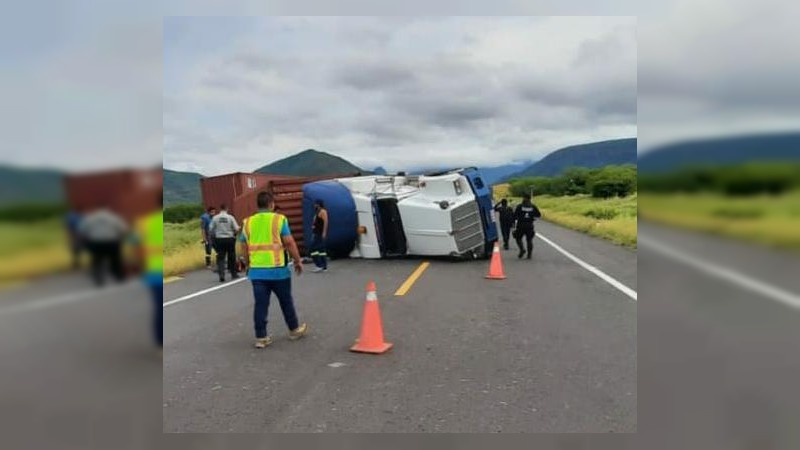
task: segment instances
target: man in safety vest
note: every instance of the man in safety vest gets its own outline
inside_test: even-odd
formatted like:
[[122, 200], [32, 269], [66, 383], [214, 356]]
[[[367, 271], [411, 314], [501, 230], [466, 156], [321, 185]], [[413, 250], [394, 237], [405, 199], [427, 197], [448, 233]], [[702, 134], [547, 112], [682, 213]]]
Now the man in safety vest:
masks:
[[[147, 215], [138, 221], [136, 229], [136, 238], [139, 244], [139, 253], [143, 266], [143, 277], [145, 283], [151, 291], [153, 306], [153, 316], [152, 325], [155, 341], [159, 347], [163, 347], [163, 210], [160, 209]], [[160, 202], [163, 208], [163, 195], [159, 193]]]
[[247, 246], [241, 254], [245, 255], [245, 262], [248, 268], [248, 276], [253, 286], [255, 300], [253, 317], [256, 339], [255, 348], [264, 348], [272, 343], [272, 339], [267, 333], [267, 321], [270, 295], [274, 291], [279, 301], [286, 325], [289, 329], [289, 339], [294, 340], [303, 337], [307, 331], [307, 324], [298, 322], [291, 291], [291, 271], [288, 265], [287, 251], [292, 256], [294, 269], [297, 275], [302, 274], [303, 268], [297, 245], [291, 234], [286, 217], [274, 212], [274, 200], [269, 192], [260, 192], [257, 196], [258, 212], [244, 221], [239, 240]]

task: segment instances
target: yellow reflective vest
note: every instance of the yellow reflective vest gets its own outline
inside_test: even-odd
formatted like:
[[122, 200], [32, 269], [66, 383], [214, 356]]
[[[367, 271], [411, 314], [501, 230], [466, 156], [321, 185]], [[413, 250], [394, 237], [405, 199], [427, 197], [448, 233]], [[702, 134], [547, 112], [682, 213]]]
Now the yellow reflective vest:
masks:
[[139, 226], [140, 234], [145, 251], [145, 272], [150, 273], [161, 273], [163, 270], [163, 211], [158, 211], [149, 215], [142, 219]]
[[285, 253], [280, 234], [286, 220], [285, 216], [271, 212], [260, 212], [244, 220], [244, 227], [251, 268], [272, 268], [285, 267], [287, 263]]

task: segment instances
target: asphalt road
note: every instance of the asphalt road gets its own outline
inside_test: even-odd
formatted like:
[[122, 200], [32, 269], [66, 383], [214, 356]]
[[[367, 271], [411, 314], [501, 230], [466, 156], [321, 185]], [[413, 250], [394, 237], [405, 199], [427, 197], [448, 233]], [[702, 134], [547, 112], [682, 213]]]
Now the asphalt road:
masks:
[[800, 430], [797, 426], [800, 409], [797, 383], [800, 378], [800, 309], [787, 303], [791, 298], [800, 299], [800, 261], [796, 255], [706, 235], [639, 222], [639, 277], [642, 299], [639, 315], [639, 354], [640, 436], [646, 437], [650, 449], [702, 448], [707, 449], [800, 449]]
[[161, 360], [151, 340], [150, 326], [151, 298], [138, 280], [100, 290], [94, 288], [84, 275], [66, 275], [44, 279], [0, 293], [0, 430], [7, 448], [35, 448], [86, 449], [89, 442], [105, 448], [146, 448], [157, 441], [157, 436], [147, 431], [160, 429], [161, 418], [156, 407], [161, 403]]
[[[507, 281], [484, 280], [489, 263], [434, 261], [404, 297], [392, 295], [422, 260], [338, 260], [327, 274], [306, 273], [293, 280], [299, 317], [310, 325], [310, 336], [294, 343], [286, 340], [286, 328], [274, 302], [271, 309], [270, 331], [276, 342], [265, 351], [252, 348], [252, 291], [247, 280], [165, 308], [164, 397], [164, 432], [633, 432], [637, 429], [636, 301], [537, 238], [533, 261], [518, 260], [513, 251], [503, 252]], [[537, 230], [569, 252], [636, 290], [636, 253], [553, 225], [541, 222]], [[359, 331], [366, 282], [376, 281], [386, 337], [395, 347], [384, 355], [353, 354], [348, 351]], [[212, 273], [201, 270], [164, 287], [166, 302], [219, 284]]]

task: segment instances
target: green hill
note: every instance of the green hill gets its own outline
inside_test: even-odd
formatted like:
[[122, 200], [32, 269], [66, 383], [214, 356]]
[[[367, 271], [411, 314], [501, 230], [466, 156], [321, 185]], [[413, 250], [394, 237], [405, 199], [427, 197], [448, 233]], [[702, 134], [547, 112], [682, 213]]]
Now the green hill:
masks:
[[22, 203], [47, 203], [60, 202], [64, 200], [63, 179], [63, 173], [55, 170], [43, 169], [29, 169], [6, 166], [0, 166], [0, 205], [6, 205]]
[[336, 175], [340, 174], [347, 175], [358, 173], [366, 174], [370, 172], [365, 171], [340, 157], [311, 149], [309, 149], [292, 156], [273, 162], [254, 171], [260, 173], [282, 175], [308, 176], [325, 175]]
[[201, 197], [199, 181], [203, 176], [199, 174], [190, 172], [181, 172], [163, 169], [163, 186], [164, 204], [167, 206], [184, 203], [188, 203], [199, 204], [201, 201]]
[[637, 138], [632, 138], [603, 141], [566, 147], [553, 152], [521, 171], [508, 176], [506, 180], [514, 178], [537, 176], [557, 176], [569, 167], [581, 167], [594, 168], [608, 165], [637, 164]]

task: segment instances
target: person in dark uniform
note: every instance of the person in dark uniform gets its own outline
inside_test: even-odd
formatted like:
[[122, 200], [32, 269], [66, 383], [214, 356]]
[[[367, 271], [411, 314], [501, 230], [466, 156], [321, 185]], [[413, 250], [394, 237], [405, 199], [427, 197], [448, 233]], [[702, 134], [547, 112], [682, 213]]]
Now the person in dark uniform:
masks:
[[518, 205], [514, 213], [514, 218], [516, 225], [515, 237], [519, 250], [518, 258], [522, 258], [525, 254], [525, 250], [523, 247], [522, 238], [525, 237], [527, 246], [527, 259], [532, 259], [533, 239], [535, 235], [534, 224], [534, 220], [541, 217], [540, 211], [531, 201], [530, 195], [525, 195], [521, 204]]
[[328, 230], [328, 213], [324, 206], [323, 200], [316, 200], [314, 204], [315, 208], [315, 213], [312, 230], [312, 240], [310, 248], [312, 258], [316, 267], [313, 271], [315, 273], [327, 271], [327, 257], [326, 242]]
[[509, 238], [512, 226], [514, 222], [514, 212], [510, 206], [509, 208], [507, 199], [502, 199], [500, 203], [494, 207], [494, 211], [499, 214], [499, 218], [503, 241], [503, 246], [505, 250], [509, 250]]

